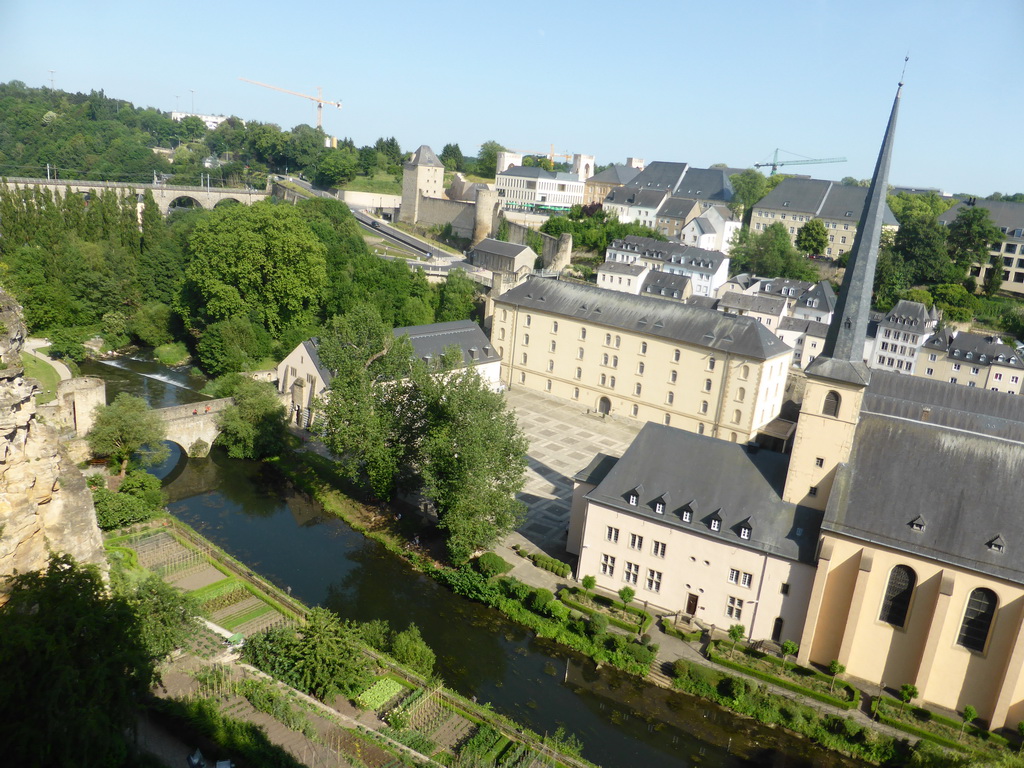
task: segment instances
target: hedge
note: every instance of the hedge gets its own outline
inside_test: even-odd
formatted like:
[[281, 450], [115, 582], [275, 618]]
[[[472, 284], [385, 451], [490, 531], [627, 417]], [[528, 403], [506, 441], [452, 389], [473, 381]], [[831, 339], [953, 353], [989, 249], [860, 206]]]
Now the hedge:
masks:
[[542, 553], [529, 553], [527, 556], [536, 566], [554, 573], [563, 578], [568, 577], [571, 573], [571, 566], [564, 562], [548, 556]]
[[[709, 650], [708, 656], [715, 663], [791, 691], [846, 710], [851, 710], [858, 706], [861, 694], [859, 690], [842, 681], [837, 681], [835, 685], [843, 687], [852, 692], [853, 699], [848, 701], [802, 686], [785, 679], [754, 669], [743, 664], [729, 660], [716, 654]], [[828, 681], [830, 678], [814, 673]]]
[[[927, 730], [886, 714], [879, 710], [879, 698], [872, 701], [871, 710], [881, 722], [908, 733], [934, 742], [943, 746], [955, 748], [964, 751], [980, 748], [986, 744], [1009, 749], [1011, 744], [1003, 737], [990, 731], [968, 724], [964, 734], [985, 744], [981, 745], [970, 745]], [[930, 720], [956, 730], [961, 728], [962, 723], [920, 707], [911, 707], [911, 711], [925, 712]], [[886, 696], [882, 701], [885, 707], [900, 708], [901, 702]]]
[[506, 573], [512, 569], [512, 565], [495, 553], [491, 552], [484, 552], [476, 561], [477, 568], [483, 575], [488, 577], [501, 575]]
[[[604, 615], [612, 625], [631, 632], [645, 633], [653, 621], [653, 616], [641, 609], [630, 606], [626, 607], [627, 612], [637, 616], [639, 620], [635, 623], [631, 623], [599, 610], [584, 605], [573, 599], [578, 591], [576, 588], [564, 588], [558, 592], [558, 599], [568, 606], [589, 616]], [[598, 595], [593, 595], [595, 600], [611, 607], [616, 604], [611, 600]]]
[[664, 633], [668, 635], [687, 642], [695, 642], [701, 640], [704, 631], [698, 629], [691, 632], [683, 632], [673, 626], [669, 619], [663, 618], [661, 621], [661, 628]]

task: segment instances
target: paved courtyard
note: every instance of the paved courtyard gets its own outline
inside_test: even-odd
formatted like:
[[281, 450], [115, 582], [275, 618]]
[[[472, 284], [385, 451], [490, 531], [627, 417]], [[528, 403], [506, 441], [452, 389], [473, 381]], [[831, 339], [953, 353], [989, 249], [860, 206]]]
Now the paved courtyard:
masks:
[[512, 388], [506, 392], [507, 401], [517, 414], [519, 422], [530, 444], [528, 455], [529, 466], [524, 490], [520, 497], [528, 507], [527, 521], [504, 542], [508, 546], [518, 543], [531, 550], [540, 549], [555, 557], [564, 555], [572, 494], [573, 476], [588, 465], [597, 452], [620, 456], [637, 434], [643, 424], [590, 413], [578, 404], [522, 388]]

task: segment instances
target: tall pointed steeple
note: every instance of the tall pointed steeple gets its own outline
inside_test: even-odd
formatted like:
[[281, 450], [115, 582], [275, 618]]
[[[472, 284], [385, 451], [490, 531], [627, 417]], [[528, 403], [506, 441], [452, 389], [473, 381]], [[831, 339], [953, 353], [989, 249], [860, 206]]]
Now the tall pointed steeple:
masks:
[[866, 204], [858, 225], [854, 243], [834, 315], [828, 331], [822, 353], [807, 368], [807, 374], [853, 383], [867, 384], [870, 373], [863, 360], [874, 278], [888, 190], [888, 176], [894, 141], [895, 130], [903, 83], [899, 82], [880, 152], [876, 164]]

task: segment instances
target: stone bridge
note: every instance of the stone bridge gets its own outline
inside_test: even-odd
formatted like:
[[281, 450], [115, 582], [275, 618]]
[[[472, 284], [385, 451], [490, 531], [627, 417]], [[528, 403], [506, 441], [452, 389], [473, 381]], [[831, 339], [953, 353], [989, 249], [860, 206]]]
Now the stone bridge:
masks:
[[211, 447], [220, 433], [216, 415], [233, 403], [233, 398], [222, 398], [202, 402], [168, 407], [154, 410], [166, 424], [166, 440], [176, 443], [191, 457], [201, 458], [207, 456]]
[[56, 180], [8, 177], [0, 178], [0, 182], [7, 190], [34, 186], [49, 189], [54, 195], [64, 195], [68, 189], [74, 194], [100, 194], [107, 189], [112, 189], [120, 196], [135, 195], [141, 208], [144, 190], [151, 190], [158, 205], [164, 214], [168, 214], [178, 201], [186, 200], [203, 209], [210, 209], [227, 200], [250, 205], [270, 196], [265, 190], [210, 187], [176, 186], [150, 183], [130, 184], [118, 182], [71, 180]]

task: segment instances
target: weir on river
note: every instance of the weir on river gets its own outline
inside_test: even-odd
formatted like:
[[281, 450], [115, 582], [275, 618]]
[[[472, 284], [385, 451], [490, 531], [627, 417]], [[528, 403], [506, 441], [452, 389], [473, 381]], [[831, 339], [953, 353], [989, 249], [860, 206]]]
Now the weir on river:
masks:
[[[165, 477], [171, 512], [243, 562], [309, 605], [324, 605], [346, 618], [362, 621], [383, 619], [399, 630], [414, 621], [437, 655], [437, 671], [447, 684], [464, 695], [474, 697], [541, 734], [551, 734], [561, 725], [584, 742], [583, 757], [608, 768], [638, 765], [731, 767], [744, 765], [799, 766], [852, 766], [858, 763], [821, 750], [794, 736], [735, 716], [704, 701], [655, 687], [610, 669], [596, 670], [592, 663], [532, 634], [489, 608], [458, 597], [336, 519], [324, 515], [316, 503], [293, 492], [272, 466], [230, 459], [216, 450], [207, 459], [188, 459], [176, 450], [169, 461], [154, 471]], [[123, 390], [146, 398], [156, 407], [200, 401], [200, 382], [146, 360], [121, 359], [119, 366], [91, 363], [88, 373], [106, 379], [108, 400]]]

